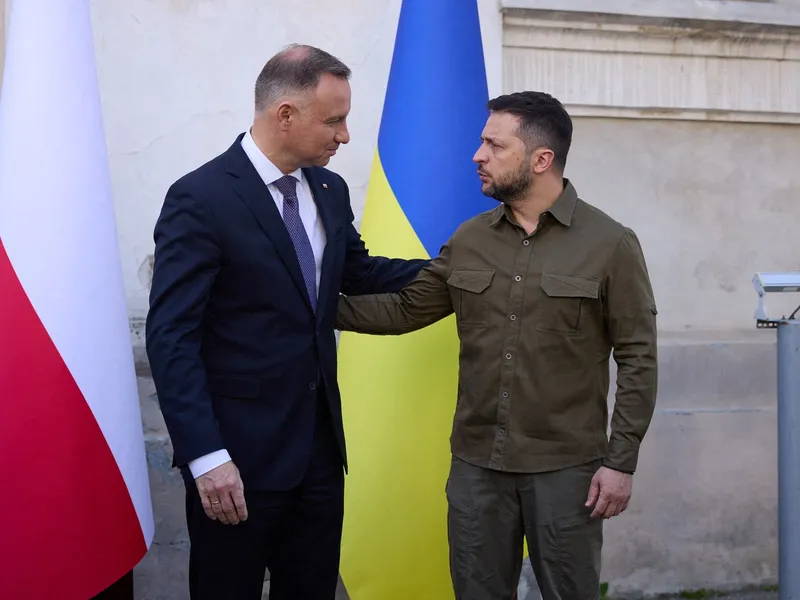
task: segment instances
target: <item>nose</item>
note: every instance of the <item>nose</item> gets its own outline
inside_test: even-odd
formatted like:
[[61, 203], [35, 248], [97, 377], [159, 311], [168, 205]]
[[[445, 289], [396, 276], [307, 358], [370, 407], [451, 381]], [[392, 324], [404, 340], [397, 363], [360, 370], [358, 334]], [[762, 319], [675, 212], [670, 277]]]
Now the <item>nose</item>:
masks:
[[473, 162], [478, 164], [482, 164], [486, 162], [486, 155], [483, 146], [480, 146], [473, 156]]
[[340, 128], [337, 132], [335, 138], [336, 142], [340, 144], [347, 144], [350, 140], [350, 135], [346, 123], [343, 123]]

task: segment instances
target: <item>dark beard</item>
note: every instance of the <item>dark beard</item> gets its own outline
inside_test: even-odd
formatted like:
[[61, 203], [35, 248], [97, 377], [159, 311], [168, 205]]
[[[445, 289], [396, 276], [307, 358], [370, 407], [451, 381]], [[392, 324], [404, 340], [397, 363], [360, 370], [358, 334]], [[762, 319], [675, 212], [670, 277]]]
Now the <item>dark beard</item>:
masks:
[[529, 189], [532, 183], [532, 176], [529, 168], [525, 164], [516, 172], [510, 174], [503, 179], [497, 180], [483, 193], [507, 205], [513, 204], [525, 196]]

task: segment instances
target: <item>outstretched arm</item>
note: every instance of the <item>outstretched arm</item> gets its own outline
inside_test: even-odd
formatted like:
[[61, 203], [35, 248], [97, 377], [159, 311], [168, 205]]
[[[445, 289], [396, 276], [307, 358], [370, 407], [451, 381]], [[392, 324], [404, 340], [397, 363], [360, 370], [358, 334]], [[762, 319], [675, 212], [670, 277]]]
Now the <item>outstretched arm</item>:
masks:
[[450, 259], [450, 246], [448, 242], [442, 249], [439, 255], [426, 267], [421, 270], [416, 278], [407, 286], [397, 293], [357, 296], [340, 298], [336, 329], [372, 334], [387, 335], [399, 335], [420, 329], [432, 324], [448, 316], [454, 311], [447, 281]]

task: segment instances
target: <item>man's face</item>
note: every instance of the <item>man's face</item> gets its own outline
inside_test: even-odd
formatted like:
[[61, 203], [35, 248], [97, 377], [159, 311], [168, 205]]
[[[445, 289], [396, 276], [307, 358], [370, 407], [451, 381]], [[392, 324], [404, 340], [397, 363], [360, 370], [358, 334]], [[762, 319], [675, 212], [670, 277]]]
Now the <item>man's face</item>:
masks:
[[472, 160], [478, 165], [478, 172], [482, 185], [482, 193], [507, 204], [512, 203], [524, 196], [529, 190], [532, 184], [531, 156], [526, 150], [524, 143], [516, 134], [519, 118], [507, 113], [492, 113], [489, 117], [482, 133], [482, 143]]
[[292, 151], [303, 166], [326, 166], [340, 145], [348, 143], [350, 138], [346, 123], [346, 119], [350, 111], [351, 97], [349, 81], [325, 73], [321, 78], [316, 89], [311, 92], [298, 104], [296, 117], [288, 131], [290, 144]]

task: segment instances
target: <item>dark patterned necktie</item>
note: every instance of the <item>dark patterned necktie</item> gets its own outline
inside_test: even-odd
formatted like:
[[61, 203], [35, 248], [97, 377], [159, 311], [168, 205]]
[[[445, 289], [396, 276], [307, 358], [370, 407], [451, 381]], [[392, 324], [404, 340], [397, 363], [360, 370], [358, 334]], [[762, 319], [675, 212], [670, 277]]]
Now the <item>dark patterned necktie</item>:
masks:
[[296, 189], [297, 180], [292, 176], [284, 176], [274, 182], [274, 184], [282, 194], [284, 198], [283, 205], [283, 220], [294, 245], [295, 250], [311, 304], [313, 309], [316, 310], [317, 299], [316, 282], [316, 263], [312, 247], [300, 216], [298, 199]]

